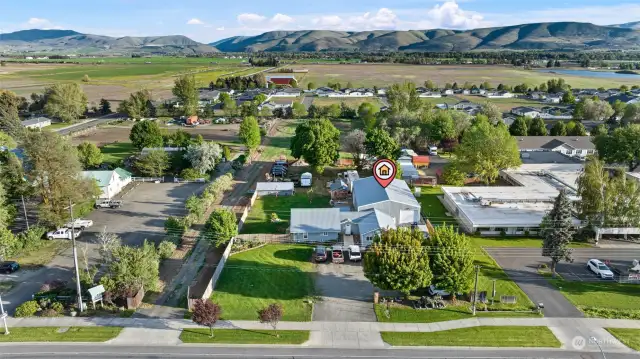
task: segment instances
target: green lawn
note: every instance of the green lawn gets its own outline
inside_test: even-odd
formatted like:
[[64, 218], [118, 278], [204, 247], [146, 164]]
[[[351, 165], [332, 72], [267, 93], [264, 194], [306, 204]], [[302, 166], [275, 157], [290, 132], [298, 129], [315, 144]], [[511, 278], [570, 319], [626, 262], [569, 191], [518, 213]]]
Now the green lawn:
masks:
[[42, 240], [40, 247], [27, 253], [8, 258], [8, 260], [17, 261], [23, 269], [34, 269], [46, 265], [59, 253], [71, 247], [71, 242], [68, 240]]
[[267, 245], [262, 247], [237, 254], [230, 257], [227, 262], [211, 299], [222, 307], [222, 318], [229, 320], [257, 320], [257, 311], [264, 308], [273, 303], [280, 303], [284, 310], [283, 321], [309, 321], [311, 317], [312, 306], [304, 302], [314, 294], [313, 272], [314, 268], [311, 259], [313, 247], [303, 245]]
[[[327, 196], [314, 195], [308, 196], [304, 193], [298, 193], [292, 196], [267, 196], [259, 198], [256, 200], [242, 228], [242, 233], [250, 234], [267, 233], [285, 233], [289, 226], [290, 212], [291, 208], [328, 208], [330, 198]], [[281, 222], [272, 222], [271, 217], [272, 213], [276, 213]]]
[[421, 213], [435, 226], [439, 226], [444, 224], [456, 226], [457, 228], [457, 220], [452, 216], [448, 216], [445, 208], [437, 197], [442, 195], [442, 189], [438, 186], [433, 187], [423, 186], [421, 189], [420, 197], [416, 198], [421, 205]]
[[[533, 237], [491, 237], [471, 236], [475, 244], [481, 247], [507, 247], [530, 248], [542, 248], [542, 239]], [[588, 248], [592, 247], [589, 243], [576, 242], [570, 244], [570, 248]]]
[[632, 349], [640, 352], [640, 329], [616, 328], [604, 328], [623, 344]]
[[221, 329], [214, 330], [214, 337], [210, 338], [210, 329], [201, 329], [184, 329], [180, 336], [180, 340], [185, 343], [207, 343], [230, 344], [301, 344], [309, 340], [309, 331], [283, 330], [277, 332], [279, 338], [274, 331], [264, 330]]
[[[390, 306], [390, 317], [388, 318], [385, 313], [386, 309], [386, 305], [380, 304], [375, 306], [375, 311], [379, 322], [416, 323], [427, 323], [447, 321], [474, 318], [471, 314], [470, 306], [468, 303], [464, 306], [450, 306], [444, 309], [434, 310], [417, 310], [406, 306], [396, 305]], [[502, 318], [511, 317], [534, 318], [542, 317], [541, 315], [531, 312], [506, 312], [484, 311], [477, 311], [477, 317], [489, 317]]]
[[610, 281], [583, 282], [571, 281], [566, 281], [558, 279], [549, 279], [565, 296], [571, 302], [584, 312], [589, 317], [619, 318], [624, 319], [640, 319], [640, 287], [636, 284], [623, 284]]
[[59, 122], [55, 123], [53, 123], [49, 126], [45, 127], [45, 129], [53, 131], [73, 125], [73, 123]]
[[503, 326], [499, 327], [482, 326], [433, 332], [382, 332], [381, 335], [383, 340], [393, 346], [460, 346], [483, 347], [545, 347], [558, 348], [562, 345], [552, 332], [547, 327]]
[[137, 148], [136, 150], [130, 142], [118, 142], [102, 146], [101, 150], [104, 156], [104, 162], [112, 163], [116, 163], [123, 160], [137, 152]]
[[[67, 331], [63, 333], [58, 333], [59, 327], [9, 327], [10, 335], [0, 335], [0, 342], [103, 342], [114, 338], [120, 334], [122, 327], [97, 327], [69, 327]], [[4, 334], [4, 329], [0, 329], [0, 334]]]

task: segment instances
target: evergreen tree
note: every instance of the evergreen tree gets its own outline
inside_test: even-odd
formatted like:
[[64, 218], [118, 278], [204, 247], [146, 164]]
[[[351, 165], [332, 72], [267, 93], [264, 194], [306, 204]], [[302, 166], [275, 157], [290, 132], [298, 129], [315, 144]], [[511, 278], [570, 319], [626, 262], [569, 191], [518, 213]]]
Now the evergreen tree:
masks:
[[551, 258], [551, 270], [554, 278], [556, 275], [556, 265], [561, 261], [573, 262], [572, 251], [569, 247], [574, 231], [574, 227], [572, 221], [572, 205], [564, 189], [562, 189], [557, 197], [551, 210], [544, 218], [541, 224], [541, 229], [543, 237], [543, 241], [542, 256]]

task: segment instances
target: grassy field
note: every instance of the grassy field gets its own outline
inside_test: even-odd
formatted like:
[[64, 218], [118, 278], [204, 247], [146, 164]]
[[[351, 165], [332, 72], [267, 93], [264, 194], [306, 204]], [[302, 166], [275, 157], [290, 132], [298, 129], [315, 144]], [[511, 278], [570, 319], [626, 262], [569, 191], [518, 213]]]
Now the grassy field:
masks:
[[[386, 305], [379, 304], [374, 307], [378, 321], [383, 322], [412, 323], [428, 323], [457, 320], [474, 318], [471, 313], [469, 302], [466, 305], [452, 306], [442, 309], [434, 310], [416, 310], [407, 306], [394, 304], [389, 307], [389, 318], [386, 314]], [[476, 317], [487, 317], [504, 318], [508, 317], [525, 318], [537, 318], [542, 316], [532, 312], [506, 312], [476, 311]]]
[[[104, 342], [114, 338], [120, 334], [122, 327], [69, 327], [67, 331], [63, 333], [58, 333], [59, 327], [10, 327], [10, 335], [0, 335], [0, 342]], [[4, 329], [0, 329], [0, 334], [4, 334]]]
[[588, 282], [567, 281], [556, 279], [549, 279], [564, 294], [567, 299], [584, 312], [589, 317], [621, 318], [640, 319], [640, 288], [635, 284], [624, 284], [604, 281]]
[[314, 97], [313, 104], [317, 106], [328, 106], [333, 104], [337, 104], [339, 105], [344, 102], [347, 105], [353, 108], [357, 108], [363, 103], [374, 103], [380, 106], [382, 105], [379, 100], [375, 97], [371, 98], [343, 98], [321, 97]]
[[283, 157], [287, 158], [291, 158], [290, 141], [295, 133], [295, 129], [299, 122], [299, 120], [286, 120], [288, 121], [283, 121], [278, 124], [274, 134], [268, 137], [268, 144], [262, 149], [261, 160], [272, 160], [279, 159]]
[[46, 265], [59, 253], [71, 247], [71, 242], [67, 240], [43, 240], [40, 248], [34, 250], [27, 254], [21, 255], [15, 257], [7, 258], [9, 260], [17, 261], [23, 269], [34, 269]]
[[129, 142], [118, 142], [106, 145], [105, 145], [100, 148], [104, 156], [104, 162], [112, 163], [116, 163], [123, 160], [137, 152], [137, 149]]
[[640, 329], [616, 328], [604, 328], [623, 344], [632, 349], [640, 352]]
[[313, 248], [309, 246], [299, 245], [267, 245], [262, 247], [237, 254], [230, 257], [227, 262], [211, 299], [222, 307], [222, 318], [229, 320], [257, 320], [257, 311], [262, 309], [273, 303], [280, 303], [284, 310], [283, 321], [307, 321], [311, 320], [312, 305], [305, 303], [314, 293], [314, 287], [312, 274], [313, 266], [311, 259]]
[[[535, 237], [501, 237], [497, 238], [493, 237], [488, 237], [472, 236], [474, 243], [481, 247], [501, 247], [534, 248], [542, 248], [542, 239]], [[593, 246], [588, 243], [576, 242], [569, 245], [572, 248], [589, 248]]]
[[230, 344], [301, 344], [309, 340], [309, 331], [282, 330], [277, 332], [279, 337], [276, 336], [274, 331], [257, 330], [227, 329], [214, 330], [214, 337], [210, 338], [210, 329], [184, 329], [180, 336], [180, 340], [185, 343], [207, 343]]
[[443, 87], [446, 82], [462, 84], [467, 81], [476, 84], [487, 81], [495, 87], [500, 83], [508, 85], [514, 85], [524, 83], [534, 86], [553, 78], [563, 77], [572, 87], [582, 88], [617, 87], [623, 84], [632, 85], [636, 82], [632, 79], [607, 79], [545, 73], [529, 70], [518, 69], [510, 66], [470, 65], [416, 65], [394, 64], [355, 64], [343, 65], [323, 64], [319, 65], [307, 64], [303, 66], [291, 66], [295, 68], [304, 68], [310, 70], [300, 85], [306, 88], [307, 82], [313, 82], [318, 86], [322, 86], [330, 82], [340, 81], [343, 85], [350, 81], [355, 87], [366, 86], [388, 86], [389, 84], [406, 81], [413, 81], [421, 86], [428, 79]]
[[475, 327], [432, 332], [382, 332], [381, 334], [384, 341], [394, 346], [460, 346], [483, 347], [541, 347], [558, 348], [562, 345], [548, 327], [537, 327], [507, 326], [499, 327], [481, 326]]
[[442, 196], [442, 191], [440, 187], [429, 187], [425, 186], [421, 188], [421, 196], [416, 198], [421, 205], [421, 213], [435, 226], [443, 225], [444, 224], [457, 226], [457, 222], [454, 217], [447, 215], [447, 211], [438, 198], [438, 196]]
[[[308, 195], [304, 193], [297, 193], [292, 196], [267, 196], [259, 198], [256, 200], [242, 228], [242, 233], [250, 234], [257, 233], [284, 233], [289, 226], [290, 212], [291, 208], [328, 208], [330, 197], [322, 195]], [[276, 213], [281, 222], [272, 222], [271, 217], [272, 213]]]

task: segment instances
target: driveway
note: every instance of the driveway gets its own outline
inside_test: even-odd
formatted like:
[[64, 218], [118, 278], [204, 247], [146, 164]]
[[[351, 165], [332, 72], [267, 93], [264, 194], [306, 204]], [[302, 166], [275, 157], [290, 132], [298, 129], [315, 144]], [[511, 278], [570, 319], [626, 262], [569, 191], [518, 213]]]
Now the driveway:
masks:
[[313, 321], [342, 321], [349, 322], [362, 321], [376, 322], [376, 317], [373, 308], [373, 297], [374, 287], [364, 276], [361, 262], [355, 263], [347, 261], [341, 264], [335, 264], [330, 262], [318, 263], [315, 283], [318, 293], [322, 296], [322, 300], [314, 303]]
[[[139, 246], [143, 243], [145, 239], [158, 243], [164, 239], [164, 221], [169, 216], [175, 216], [184, 215], [184, 203], [187, 197], [198, 191], [203, 184], [167, 183], [140, 183], [122, 197], [124, 204], [120, 209], [101, 209], [95, 210], [85, 218], [94, 220], [94, 226], [84, 232], [77, 240], [78, 259], [80, 267], [84, 267], [83, 260], [85, 251], [88, 258], [89, 265], [96, 264], [99, 258], [96, 236], [106, 227], [107, 231], [118, 235], [124, 245]], [[17, 280], [21, 282], [10, 293], [3, 297], [3, 304], [9, 313], [13, 313], [16, 306], [25, 301], [31, 299], [32, 294], [37, 291], [44, 282], [57, 279], [72, 283], [73, 279], [73, 252], [70, 248], [56, 256], [46, 267], [30, 272], [16, 272]], [[0, 275], [0, 281], [7, 276]]]
[[[544, 312], [546, 317], [582, 317], [582, 313], [572, 304], [547, 280], [536, 272], [540, 264], [549, 264], [549, 259], [541, 256], [541, 249], [537, 248], [484, 248], [490, 254], [509, 276], [529, 297], [535, 303], [543, 302], [545, 307]], [[575, 248], [573, 252], [574, 263], [559, 263], [557, 267], [557, 273], [566, 280], [577, 281], [598, 281], [602, 280], [586, 269], [586, 263], [589, 259], [596, 258], [610, 261], [612, 265], [628, 266], [635, 259], [640, 259], [640, 248], [628, 248], [624, 249], [616, 248], [612, 249], [598, 248]]]

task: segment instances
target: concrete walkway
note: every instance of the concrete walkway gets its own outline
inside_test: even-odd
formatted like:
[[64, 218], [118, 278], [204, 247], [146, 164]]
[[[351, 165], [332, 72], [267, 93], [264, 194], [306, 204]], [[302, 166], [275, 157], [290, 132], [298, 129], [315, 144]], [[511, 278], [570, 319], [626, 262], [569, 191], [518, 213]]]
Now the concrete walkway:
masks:
[[[312, 347], [356, 348], [383, 348], [387, 346], [380, 337], [380, 332], [388, 331], [395, 332], [431, 332], [479, 326], [546, 326], [556, 335], [562, 344], [562, 349], [592, 351], [597, 350], [596, 343], [589, 339], [595, 337], [604, 350], [610, 352], [632, 352], [603, 328], [629, 328], [640, 329], [640, 320], [581, 318], [475, 318], [469, 319], [432, 323], [333, 322], [279, 322], [278, 330], [311, 330], [310, 340], [305, 345]], [[23, 327], [48, 326], [62, 327], [77, 326], [120, 326], [125, 328], [119, 336], [110, 343], [125, 344], [143, 343], [148, 344], [179, 344], [180, 330], [187, 328], [202, 328], [189, 320], [179, 319], [135, 318], [82, 318], [63, 317], [59, 318], [9, 318], [8, 322], [10, 326]], [[223, 329], [271, 330], [271, 326], [255, 321], [219, 321], [214, 328]]]

